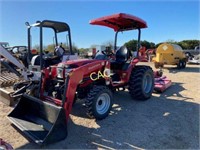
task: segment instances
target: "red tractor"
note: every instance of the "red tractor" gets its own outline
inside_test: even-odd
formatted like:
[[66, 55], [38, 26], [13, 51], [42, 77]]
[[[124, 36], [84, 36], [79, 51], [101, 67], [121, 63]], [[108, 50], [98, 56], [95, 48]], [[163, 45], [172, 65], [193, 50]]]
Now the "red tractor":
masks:
[[121, 13], [96, 19], [91, 21], [90, 24], [106, 26], [112, 28], [116, 32], [115, 37], [115, 54], [109, 51], [103, 51], [101, 55], [97, 56], [93, 59], [87, 59], [71, 60], [43, 68], [38, 90], [40, 92], [29, 92], [34, 94], [24, 93], [18, 104], [12, 112], [8, 116], [11, 122], [35, 142], [39, 144], [46, 144], [58, 141], [64, 139], [67, 135], [67, 122], [74, 102], [76, 98], [83, 99], [85, 100], [85, 104], [89, 117], [95, 118], [99, 120], [108, 116], [112, 108], [113, 100], [113, 91], [120, 88], [128, 88], [129, 92], [133, 99], [138, 100], [147, 100], [152, 96], [152, 92], [154, 88], [154, 74], [152, 70], [149, 66], [143, 66], [135, 65], [140, 61], [138, 57], [132, 57], [131, 52], [124, 46], [117, 49], [117, 36], [118, 32], [132, 30], [138, 30], [138, 48], [140, 44], [141, 29], [147, 27], [146, 22], [139, 18], [131, 15]]

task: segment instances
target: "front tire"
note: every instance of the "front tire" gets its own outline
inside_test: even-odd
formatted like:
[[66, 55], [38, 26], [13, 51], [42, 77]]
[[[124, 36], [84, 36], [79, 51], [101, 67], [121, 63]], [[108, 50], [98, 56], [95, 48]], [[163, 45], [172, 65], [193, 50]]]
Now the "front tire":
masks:
[[94, 86], [90, 91], [87, 96], [85, 103], [87, 109], [87, 113], [90, 118], [97, 118], [95, 119], [100, 120], [106, 118], [109, 114], [112, 107], [113, 102], [113, 96], [111, 91], [105, 86]]
[[152, 68], [148, 66], [135, 66], [135, 68], [133, 68], [129, 81], [129, 92], [132, 98], [136, 100], [145, 100], [149, 99], [152, 95], [152, 94], [154, 87], [154, 76]]

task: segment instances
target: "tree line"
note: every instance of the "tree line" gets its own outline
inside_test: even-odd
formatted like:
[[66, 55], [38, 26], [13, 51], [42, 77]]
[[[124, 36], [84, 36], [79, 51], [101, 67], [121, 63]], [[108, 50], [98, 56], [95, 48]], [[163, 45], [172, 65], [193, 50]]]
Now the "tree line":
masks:
[[[47, 52], [54, 52], [55, 50], [55, 45], [54, 44], [51, 44], [43, 46], [43, 50]], [[62, 43], [62, 47], [64, 48], [67, 53], [69, 53], [70, 52], [69, 47], [66, 43]], [[72, 46], [72, 50], [74, 53], [78, 53], [79, 51], [78, 47], [73, 43]], [[32, 48], [38, 50], [39, 53], [40, 46], [38, 45], [36, 45]]]
[[[184, 40], [180, 41], [168, 40], [167, 41], [155, 44], [154, 42], [146, 41], [147, 40], [142, 40], [140, 44], [146, 47], [146, 49], [153, 49], [157, 48], [160, 44], [165, 43], [176, 44], [182, 47], [183, 50], [190, 49], [195, 49], [195, 47], [200, 45], [200, 40]], [[138, 45], [137, 40], [131, 40], [123, 44], [128, 48], [128, 49], [132, 51], [136, 51]], [[72, 49], [74, 53], [75, 53], [86, 55], [89, 50], [89, 48], [78, 48], [74, 42], [72, 45]], [[42, 48], [46, 51], [50, 52], [54, 52], [55, 49], [55, 45], [53, 44], [49, 44], [51, 45], [47, 45]], [[66, 52], [69, 52], [69, 48], [67, 44], [65, 43], [64, 43], [61, 45], [65, 48]], [[110, 41], [106, 43], [108, 44], [101, 44], [103, 45], [110, 46], [112, 42]], [[32, 48], [39, 50], [39, 45], [36, 45]]]
[[[146, 49], [153, 49], [157, 48], [160, 44], [165, 43], [176, 44], [182, 47], [183, 50], [190, 49], [195, 49], [195, 47], [200, 45], [200, 40], [186, 40], [178, 41], [170, 40], [163, 42], [155, 44], [154, 42], [151, 42], [144, 40], [142, 41], [141, 41], [140, 45], [141, 43], [141, 45], [146, 47]], [[137, 40], [131, 40], [129, 41], [124, 44], [129, 50], [136, 51], [137, 49]]]

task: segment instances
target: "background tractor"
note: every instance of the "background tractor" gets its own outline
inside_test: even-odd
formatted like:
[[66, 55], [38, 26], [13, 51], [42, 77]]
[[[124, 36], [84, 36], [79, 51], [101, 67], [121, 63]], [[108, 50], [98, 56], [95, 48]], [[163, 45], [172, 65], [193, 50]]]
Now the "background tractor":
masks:
[[[49, 60], [45, 60], [41, 59], [41, 79], [37, 91], [32, 94], [27, 93], [23, 94], [18, 104], [12, 112], [7, 116], [14, 125], [35, 142], [39, 144], [46, 144], [58, 141], [64, 139], [67, 135], [67, 122], [74, 102], [77, 97], [84, 100], [88, 116], [100, 120], [105, 118], [109, 115], [113, 102], [113, 91], [119, 88], [128, 88], [129, 92], [133, 99], [138, 100], [147, 100], [152, 96], [152, 92], [154, 88], [154, 74], [152, 70], [149, 66], [137, 66], [136, 64], [140, 61], [138, 57], [132, 57], [130, 51], [124, 46], [117, 49], [117, 36], [118, 32], [132, 30], [138, 30], [138, 48], [140, 44], [141, 29], [147, 27], [146, 22], [139, 18], [131, 15], [121, 13], [92, 20], [89, 24], [102, 25], [112, 28], [116, 32], [115, 37], [115, 53], [108, 50], [103, 51], [101, 55], [97, 56], [93, 59], [82, 59], [65, 61], [57, 64], [44, 65], [45, 61], [49, 62]], [[69, 29], [68, 24], [66, 29]], [[41, 57], [42, 50], [40, 54]]]
[[[78, 56], [73, 54], [72, 49], [71, 35], [69, 26], [66, 23], [62, 22], [47, 20], [42, 21], [37, 21], [37, 23], [31, 25], [26, 21], [28, 40], [28, 47], [24, 46], [4, 47], [0, 45], [1, 65], [2, 69], [1, 70], [0, 82], [1, 88], [0, 86], [1, 101], [11, 106], [15, 104], [15, 102], [21, 94], [28, 89], [32, 89], [32, 87], [38, 87], [34, 84], [37, 84], [40, 79], [41, 75], [41, 68], [64, 61], [70, 60], [79, 58]], [[44, 35], [52, 35], [52, 43], [54, 43], [55, 53], [51, 53], [45, 54], [44, 43], [48, 37]], [[69, 49], [67, 54], [65, 49], [61, 45], [58, 44], [62, 42], [67, 42]], [[31, 46], [34, 44], [39, 45], [38, 49], [35, 49]], [[36, 36], [39, 32], [39, 38], [35, 39], [33, 38], [36, 33]], [[39, 28], [38, 33], [32, 31], [34, 27], [34, 31]], [[6, 44], [4, 41], [4, 45]], [[62, 36], [59, 35], [62, 34]]]

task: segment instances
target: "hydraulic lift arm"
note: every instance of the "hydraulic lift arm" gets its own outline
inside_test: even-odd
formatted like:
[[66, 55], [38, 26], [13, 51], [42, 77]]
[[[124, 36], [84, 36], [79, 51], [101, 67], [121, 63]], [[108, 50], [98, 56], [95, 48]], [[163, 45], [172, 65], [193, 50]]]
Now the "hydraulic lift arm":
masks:
[[23, 64], [18, 61], [14, 56], [11, 55], [13, 54], [11, 54], [4, 48], [0, 45], [0, 55], [1, 55], [7, 59], [8, 59], [8, 61], [15, 65], [20, 69], [21, 69], [25, 70], [26, 68]]

